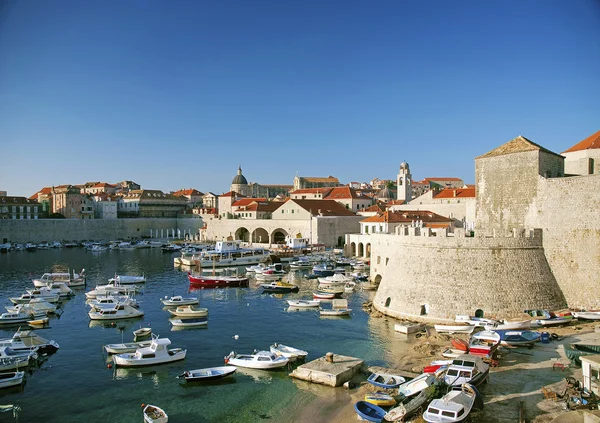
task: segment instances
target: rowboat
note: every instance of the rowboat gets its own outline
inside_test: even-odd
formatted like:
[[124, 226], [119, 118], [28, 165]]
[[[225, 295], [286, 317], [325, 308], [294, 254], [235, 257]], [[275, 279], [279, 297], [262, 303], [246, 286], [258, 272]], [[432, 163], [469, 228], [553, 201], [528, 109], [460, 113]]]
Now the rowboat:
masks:
[[394, 408], [389, 410], [387, 414], [384, 416], [384, 420], [392, 422], [399, 421], [406, 421], [408, 418], [419, 410], [435, 396], [436, 392], [436, 385], [430, 385], [425, 389], [408, 401], [399, 405]]
[[149, 347], [152, 341], [148, 340], [146, 341], [136, 342], [116, 344], [108, 344], [104, 346], [104, 348], [108, 354], [118, 354], [131, 352], [135, 352], [138, 348], [142, 348]]
[[469, 343], [465, 340], [457, 338], [453, 338], [451, 341], [452, 346], [456, 349], [464, 352], [469, 350]]
[[371, 403], [364, 401], [358, 401], [354, 406], [356, 412], [360, 418], [369, 421], [378, 423], [382, 422], [383, 418], [387, 412], [380, 407]]
[[541, 335], [540, 332], [534, 331], [505, 331], [499, 330], [494, 332], [499, 333], [501, 341], [500, 341], [502, 345], [531, 345], [540, 340]]
[[600, 311], [581, 311], [577, 312], [573, 311], [572, 314], [573, 317], [580, 320], [600, 320]]
[[166, 306], [171, 306], [190, 305], [199, 304], [199, 300], [197, 297], [193, 297], [185, 298], [179, 295], [177, 296], [173, 296], [169, 298], [165, 297], [165, 299], [161, 299], [162, 304]]
[[424, 373], [414, 378], [405, 382], [398, 387], [398, 395], [405, 398], [411, 397], [419, 393], [435, 383], [437, 379], [437, 374]]
[[319, 310], [320, 316], [349, 316], [349, 315], [352, 310], [348, 308], [341, 308], [337, 309], [321, 309]]
[[17, 372], [12, 372], [0, 373], [0, 388], [6, 388], [14, 386], [21, 385], [24, 380], [25, 372], [21, 371], [15, 371]]
[[35, 319], [33, 320], [29, 320], [27, 321], [28, 325], [32, 326], [33, 327], [41, 327], [49, 323], [49, 319], [48, 317], [44, 317], [42, 318]]
[[143, 339], [143, 338], [151, 336], [153, 330], [149, 327], [142, 327], [138, 329], [133, 331], [134, 339]]
[[368, 377], [367, 381], [371, 384], [380, 388], [387, 389], [391, 389], [396, 388], [407, 381], [402, 376], [390, 374], [378, 373], [373, 373]]
[[468, 323], [457, 323], [453, 325], [449, 325], [435, 324], [434, 329], [439, 333], [447, 333], [451, 334], [456, 333], [464, 333], [469, 334], [473, 332], [475, 326]]
[[143, 408], [143, 415], [145, 423], [168, 423], [168, 416], [165, 411], [161, 408], [157, 406], [148, 404], [148, 405], [142, 404]]
[[270, 346], [270, 351], [276, 354], [281, 355], [292, 360], [299, 359], [305, 359], [309, 352], [289, 346], [281, 344], [275, 343]]
[[179, 378], [185, 378], [186, 382], [193, 382], [208, 381], [212, 380], [219, 379], [229, 376], [236, 372], [237, 368], [233, 366], [222, 366], [220, 367], [215, 367], [192, 370], [186, 371], [182, 374], [176, 377]]
[[304, 308], [308, 308], [317, 307], [320, 305], [320, 300], [287, 300], [288, 303], [290, 307]]
[[233, 351], [225, 357], [225, 362], [234, 366], [266, 370], [283, 367], [289, 362], [289, 359], [285, 357], [277, 355], [269, 351], [259, 351], [253, 354], [238, 354]]
[[331, 299], [335, 298], [336, 294], [321, 292], [314, 292], [313, 294], [313, 298], [316, 299]]
[[205, 317], [209, 314], [207, 308], [197, 308], [192, 305], [188, 305], [186, 306], [179, 306], [174, 310], [170, 310], [172, 309], [166, 310], [172, 315], [178, 317], [188, 318], [195, 317]]
[[201, 318], [181, 319], [171, 319], [169, 320], [171, 324], [175, 327], [198, 327], [205, 326], [208, 324], [208, 320], [204, 317], [199, 317]]
[[377, 392], [373, 393], [369, 393], [365, 394], [364, 401], [365, 401], [378, 406], [382, 406], [386, 407], [395, 405], [396, 401], [393, 396], [383, 392]]

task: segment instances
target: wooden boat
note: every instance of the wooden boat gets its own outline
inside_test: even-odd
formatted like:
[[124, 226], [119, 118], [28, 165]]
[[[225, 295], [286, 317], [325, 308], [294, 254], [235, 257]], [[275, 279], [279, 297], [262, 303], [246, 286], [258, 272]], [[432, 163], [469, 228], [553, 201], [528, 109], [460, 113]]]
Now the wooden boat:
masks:
[[166, 412], [161, 408], [157, 406], [148, 404], [149, 405], [143, 405], [143, 415], [145, 423], [168, 423], [168, 416]]
[[404, 398], [408, 398], [413, 396], [419, 393], [435, 383], [437, 379], [437, 374], [424, 373], [411, 380], [405, 382], [398, 387], [398, 395]]
[[457, 323], [453, 325], [449, 325], [435, 324], [434, 329], [439, 333], [447, 333], [451, 334], [456, 333], [462, 333], [471, 334], [476, 326], [468, 323]]
[[169, 298], [165, 297], [165, 299], [161, 299], [162, 304], [166, 306], [192, 305], [199, 304], [199, 300], [197, 297], [193, 297], [185, 298], [180, 295], [176, 295], [178, 296], [173, 296]]
[[469, 345], [468, 341], [461, 339], [457, 338], [453, 338], [451, 341], [452, 346], [456, 349], [464, 352], [469, 350]]
[[499, 333], [501, 341], [500, 341], [502, 345], [531, 345], [540, 340], [541, 333], [536, 331], [510, 331], [498, 330], [494, 332]]
[[281, 293], [298, 292], [300, 288], [296, 285], [281, 281], [274, 281], [270, 283], [264, 283], [260, 285], [264, 292], [277, 293]]
[[331, 308], [333, 309], [321, 309], [319, 310], [320, 316], [349, 316], [352, 309], [346, 308], [339, 308], [335, 309]]
[[224, 358], [226, 363], [234, 366], [265, 370], [284, 367], [289, 361], [289, 359], [283, 356], [279, 356], [269, 351], [261, 351], [251, 354], [238, 354], [233, 351]]
[[313, 298], [316, 299], [332, 299], [336, 297], [336, 294], [327, 293], [323, 292], [313, 292]]
[[485, 363], [481, 357], [469, 354], [465, 354], [453, 359], [444, 376], [444, 382], [449, 386], [459, 386], [466, 383], [476, 386], [486, 382], [489, 375], [489, 364]]
[[318, 307], [320, 304], [320, 300], [287, 300], [287, 304], [288, 303], [290, 307], [305, 308], [309, 308]]
[[113, 283], [123, 285], [134, 284], [145, 283], [147, 279], [143, 276], [121, 275], [116, 275], [114, 276], [116, 277], [108, 279], [109, 283]]
[[573, 317], [580, 320], [600, 320], [600, 311], [579, 311], [577, 312], [573, 311], [572, 314]]
[[368, 377], [367, 381], [371, 384], [380, 388], [387, 389], [391, 389], [399, 387], [399, 386], [407, 381], [401, 376], [397, 375], [381, 373], [373, 373]]
[[289, 346], [281, 344], [275, 343], [270, 346], [270, 351], [276, 354], [281, 355], [291, 360], [300, 359], [305, 359], [309, 352]]
[[17, 386], [22, 384], [24, 380], [25, 372], [23, 371], [16, 371], [14, 372], [10, 372], [0, 373], [0, 388], [6, 388], [14, 386]]
[[124, 353], [135, 352], [138, 348], [142, 348], [149, 347], [153, 341], [147, 339], [146, 341], [126, 343], [114, 344], [108, 344], [104, 346], [104, 348], [108, 354], [119, 354]]
[[185, 359], [186, 355], [186, 350], [179, 348], [169, 349], [167, 348], [171, 343], [168, 338], [156, 338], [151, 341], [151, 345], [149, 347], [139, 348], [133, 353], [126, 353], [118, 354], [113, 356], [113, 361], [116, 366], [127, 367], [136, 367], [150, 365], [162, 364]]
[[565, 354], [570, 361], [578, 365], [581, 365], [580, 357], [588, 355], [600, 354], [600, 345], [588, 344], [575, 343], [573, 344], [563, 344]]
[[196, 308], [192, 305], [188, 305], [186, 306], [180, 306], [173, 310], [172, 309], [166, 310], [172, 315], [178, 317], [188, 318], [197, 317], [206, 317], [208, 314], [208, 308]]
[[169, 320], [171, 324], [175, 327], [198, 327], [207, 326], [208, 322], [207, 318], [205, 317], [198, 317], [200, 318], [182, 319], [171, 319]]
[[400, 404], [396, 407], [389, 410], [384, 417], [384, 421], [392, 422], [401, 421], [405, 421], [408, 419], [418, 411], [425, 405], [432, 400], [436, 393], [436, 385], [430, 385], [419, 393], [406, 402]]
[[455, 387], [440, 399], [434, 399], [429, 405], [427, 409], [423, 414], [423, 419], [429, 423], [452, 423], [461, 422], [465, 420], [473, 408], [479, 408], [483, 407], [483, 401], [476, 388], [469, 384], [462, 384], [464, 385]]
[[134, 339], [142, 339], [148, 337], [150, 337], [152, 333], [152, 329], [149, 327], [141, 327], [138, 329], [133, 331]]
[[354, 406], [356, 412], [361, 419], [373, 422], [380, 423], [385, 415], [386, 411], [380, 407], [371, 403], [364, 401], [358, 401]]
[[203, 274], [193, 275], [188, 271], [188, 277], [190, 285], [194, 287], [206, 288], [221, 287], [244, 287], [249, 285], [249, 278], [242, 276], [214, 275], [207, 275]]
[[186, 382], [197, 382], [214, 380], [223, 378], [231, 375], [236, 372], [237, 368], [233, 366], [223, 366], [219, 367], [215, 367], [192, 370], [186, 371], [182, 374], [176, 377], [179, 378], [185, 378]]
[[393, 396], [383, 392], [375, 392], [373, 393], [369, 393], [365, 394], [364, 401], [365, 401], [378, 406], [382, 406], [384, 407], [396, 405], [396, 401]]

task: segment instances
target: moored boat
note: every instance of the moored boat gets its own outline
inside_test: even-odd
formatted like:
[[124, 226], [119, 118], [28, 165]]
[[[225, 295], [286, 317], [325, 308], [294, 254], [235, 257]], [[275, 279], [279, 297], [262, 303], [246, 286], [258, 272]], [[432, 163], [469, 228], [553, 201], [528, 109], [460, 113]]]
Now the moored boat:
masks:
[[290, 307], [305, 308], [309, 308], [318, 307], [320, 304], [320, 300], [287, 300], [287, 302]]
[[263, 290], [263, 292], [278, 293], [298, 292], [299, 288], [297, 285], [288, 283], [281, 281], [276, 281], [269, 283], [264, 283], [260, 285]]
[[15, 351], [31, 350], [33, 348], [37, 347], [40, 353], [51, 353], [56, 352], [59, 348], [59, 344], [52, 340], [47, 340], [39, 335], [34, 331], [27, 330], [23, 331], [16, 331], [12, 338], [4, 339], [0, 339], [0, 347], [9, 347]]
[[104, 348], [108, 354], [119, 354], [124, 353], [135, 352], [138, 348], [142, 348], [149, 347], [153, 341], [147, 340], [145, 341], [135, 342], [116, 344], [108, 344], [104, 346]]
[[204, 317], [196, 317], [198, 318], [184, 319], [170, 319], [169, 322], [175, 327], [198, 327], [207, 326], [208, 322], [208, 320]]
[[377, 423], [382, 422], [384, 415], [385, 417], [386, 411], [378, 406], [369, 402], [363, 401], [358, 401], [354, 406], [355, 411], [361, 419]]
[[188, 279], [191, 286], [203, 288], [224, 287], [244, 287], [249, 285], [249, 278], [242, 276], [218, 275], [196, 274], [194, 275], [188, 272]]
[[166, 412], [161, 408], [157, 406], [148, 404], [149, 405], [142, 404], [143, 408], [143, 417], [145, 423], [168, 423], [168, 416]]
[[147, 282], [145, 276], [127, 275], [115, 275], [114, 277], [109, 279], [109, 283], [113, 283], [123, 285], [136, 284], [143, 283]]
[[308, 354], [308, 352], [304, 350], [281, 344], [275, 343], [270, 346], [270, 351], [276, 354], [281, 355], [292, 360], [299, 359], [305, 359]]
[[367, 382], [377, 387], [385, 389], [391, 389], [399, 387], [402, 384], [406, 382], [405, 378], [401, 376], [392, 374], [378, 373], [373, 373], [368, 377]]
[[177, 317], [186, 318], [191, 318], [206, 317], [208, 314], [208, 308], [197, 308], [192, 305], [187, 305], [185, 306], [179, 306], [175, 309], [168, 309], [167, 311], [172, 315]]
[[193, 382], [208, 381], [212, 380], [219, 379], [229, 376], [236, 372], [237, 368], [234, 366], [223, 366], [219, 367], [215, 367], [199, 369], [192, 370], [186, 371], [182, 374], [177, 376], [177, 378], [185, 378], [186, 382]]
[[0, 388], [6, 388], [14, 386], [17, 386], [22, 384], [24, 380], [25, 372], [23, 371], [16, 371], [14, 372], [8, 372], [0, 373]]
[[166, 297], [160, 300], [164, 306], [173, 306], [188, 305], [192, 305], [199, 304], [199, 300], [198, 297], [188, 297], [186, 298], [179, 295], [175, 296], [169, 297], [171, 298]]
[[325, 309], [321, 308], [319, 311], [320, 316], [349, 316], [352, 309], [346, 308], [337, 308]]
[[121, 319], [136, 318], [141, 317], [145, 314], [143, 311], [135, 308], [128, 305], [117, 305], [112, 308], [94, 308], [88, 312], [88, 316], [89, 316], [91, 320], [112, 320]]
[[167, 348], [171, 343], [168, 338], [156, 338], [151, 341], [150, 346], [137, 349], [134, 353], [127, 353], [117, 354], [113, 356], [113, 361], [115, 365], [123, 367], [134, 367], [161, 364], [177, 361], [185, 359], [187, 350], [179, 348], [175, 348], [171, 349]]
[[283, 367], [288, 364], [289, 359], [283, 356], [279, 356], [269, 351], [261, 351], [251, 354], [238, 354], [233, 351], [225, 357], [225, 362], [228, 364], [239, 367], [243, 367], [266, 370]]

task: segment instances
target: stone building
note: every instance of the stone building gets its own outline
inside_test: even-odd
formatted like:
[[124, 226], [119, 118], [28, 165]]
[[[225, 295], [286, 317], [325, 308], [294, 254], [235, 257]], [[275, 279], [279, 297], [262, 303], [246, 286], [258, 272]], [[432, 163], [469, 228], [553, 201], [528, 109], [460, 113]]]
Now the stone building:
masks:
[[247, 197], [251, 196], [251, 189], [246, 178], [242, 173], [241, 165], [239, 166], [237, 175], [233, 179], [230, 187], [230, 191], [238, 194], [242, 196]]
[[183, 212], [187, 206], [187, 202], [185, 198], [177, 197], [171, 194], [166, 194], [159, 190], [133, 190], [119, 198], [117, 208], [119, 217], [160, 218], [172, 218]]
[[192, 188], [188, 189], [181, 189], [177, 191], [172, 193], [176, 197], [185, 198], [187, 202], [190, 207], [203, 205], [203, 199], [204, 193]]
[[52, 187], [51, 193], [52, 195], [52, 212], [60, 214], [69, 219], [94, 219], [94, 214], [93, 201], [88, 197], [80, 192], [80, 188], [70, 185], [62, 185], [60, 186]]
[[11, 219], [15, 220], [20, 219], [38, 219], [41, 209], [41, 205], [35, 201], [21, 196], [14, 196], [2, 195], [0, 198], [0, 219]]
[[294, 190], [314, 188], [318, 188], [335, 187], [340, 186], [339, 180], [333, 176], [323, 177], [306, 177], [296, 176], [294, 179]]
[[600, 174], [600, 131], [599, 131], [561, 153], [565, 158], [565, 174], [570, 175], [585, 175]]
[[402, 162], [400, 165], [400, 169], [397, 178], [397, 193], [396, 200], [402, 200], [406, 202], [410, 201], [412, 198], [412, 175], [411, 175], [408, 163]]

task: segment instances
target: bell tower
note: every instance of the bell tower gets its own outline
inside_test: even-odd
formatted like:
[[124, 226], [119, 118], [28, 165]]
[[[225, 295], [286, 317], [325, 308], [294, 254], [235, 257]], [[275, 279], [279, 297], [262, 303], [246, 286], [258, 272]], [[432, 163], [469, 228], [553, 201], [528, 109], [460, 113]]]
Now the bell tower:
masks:
[[410, 173], [409, 165], [405, 162], [401, 162], [400, 167], [399, 173], [397, 176], [397, 200], [404, 200], [407, 204], [412, 198], [412, 177]]

